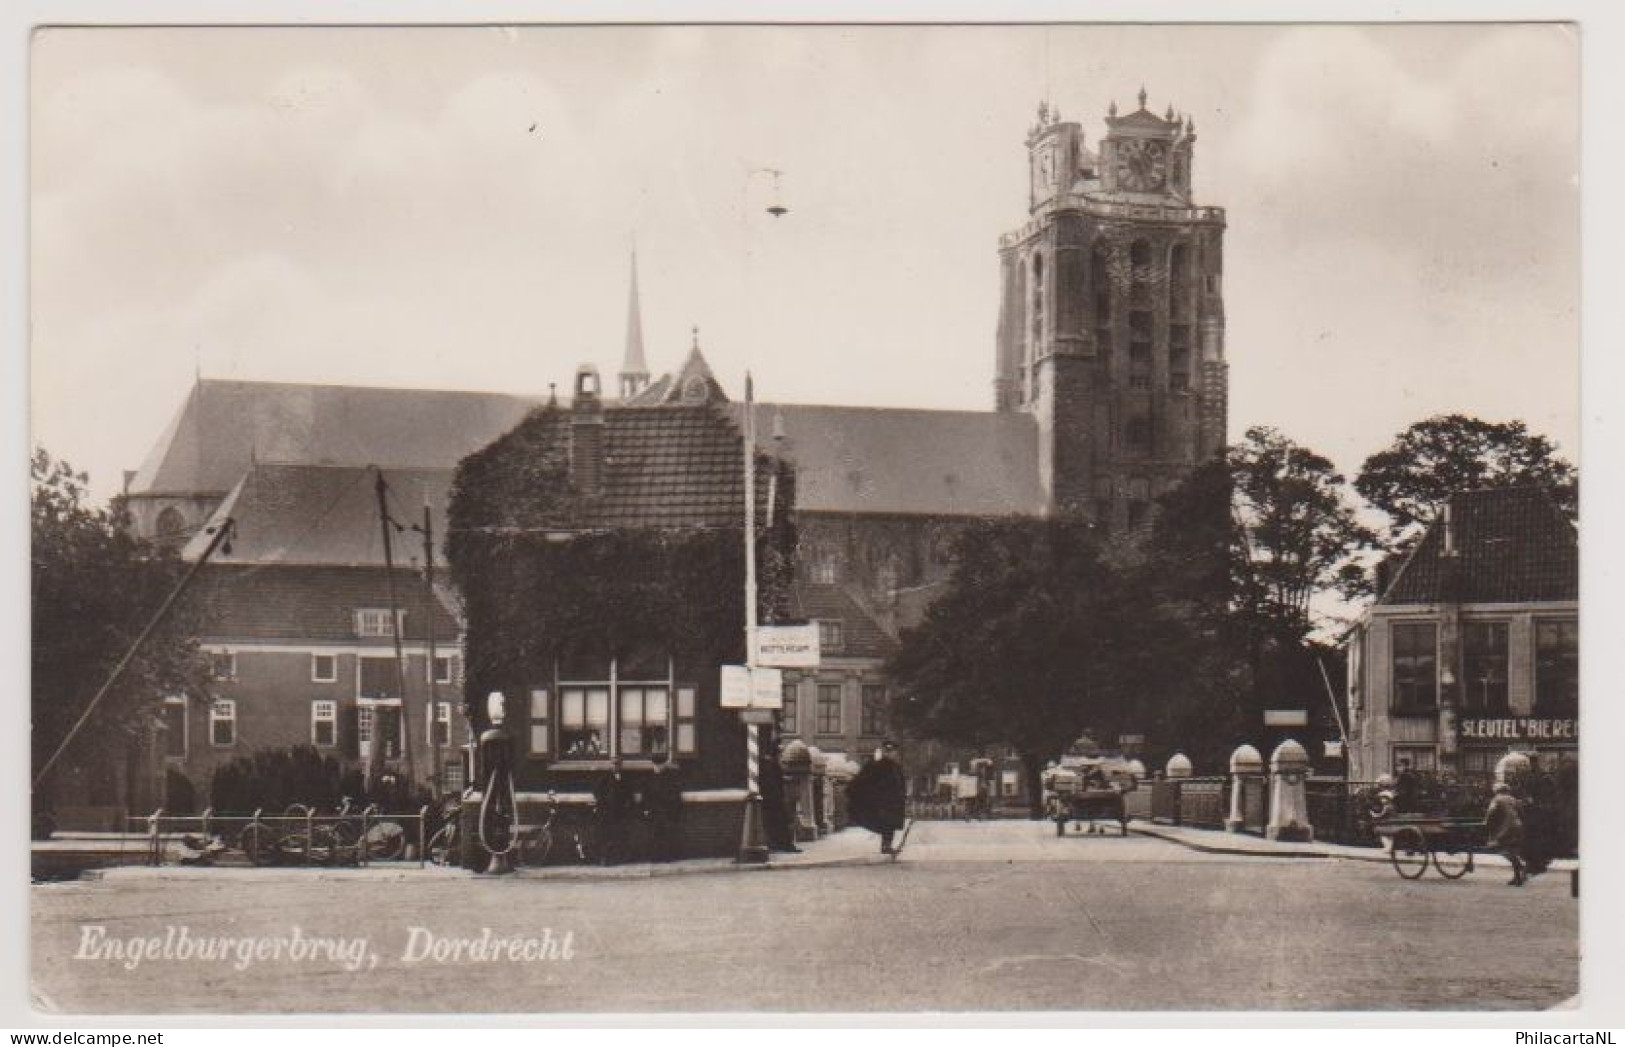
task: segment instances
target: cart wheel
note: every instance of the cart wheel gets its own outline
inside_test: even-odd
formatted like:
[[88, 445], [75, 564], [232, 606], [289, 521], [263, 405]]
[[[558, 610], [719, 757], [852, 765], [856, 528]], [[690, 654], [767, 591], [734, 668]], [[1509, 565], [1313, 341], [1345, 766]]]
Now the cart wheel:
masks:
[[1433, 852], [1433, 861], [1439, 873], [1448, 879], [1454, 880], [1460, 878], [1472, 869], [1472, 851], [1467, 845], [1454, 841], [1447, 841], [1440, 844]]
[[1407, 826], [1394, 833], [1391, 860], [1395, 869], [1403, 878], [1413, 880], [1419, 878], [1425, 871], [1429, 863], [1429, 851], [1425, 837], [1420, 830]]

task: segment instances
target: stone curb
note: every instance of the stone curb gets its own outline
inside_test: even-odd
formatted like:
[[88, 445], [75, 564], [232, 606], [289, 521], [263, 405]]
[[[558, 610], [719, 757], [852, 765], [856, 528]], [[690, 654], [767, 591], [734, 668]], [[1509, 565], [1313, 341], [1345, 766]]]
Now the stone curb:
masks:
[[[1211, 830], [1187, 830], [1136, 821], [1129, 826], [1131, 832], [1172, 842], [1198, 852], [1250, 857], [1297, 857], [1337, 859], [1388, 864], [1391, 858], [1386, 850], [1350, 847], [1345, 845], [1274, 844], [1255, 839], [1253, 847], [1221, 842], [1232, 835]], [[1498, 854], [1479, 852], [1474, 855], [1475, 864], [1500, 868], [1509, 868], [1507, 861]], [[1579, 866], [1576, 860], [1560, 859], [1551, 863], [1550, 872], [1571, 872]], [[1197, 832], [1213, 835], [1213, 841], [1191, 835]]]
[[[414, 864], [406, 867], [377, 866], [365, 868], [325, 869], [266, 869], [226, 867], [168, 866], [126, 866], [84, 870], [75, 882], [162, 881], [250, 880], [260, 882], [300, 882], [346, 880], [397, 881], [431, 879], [472, 880], [484, 878], [468, 870], [430, 865], [419, 867]], [[744, 873], [781, 872], [805, 869], [875, 865], [890, 862], [888, 857], [877, 855], [841, 855], [782, 863], [742, 864], [727, 862], [700, 865], [681, 862], [662, 865], [636, 865], [605, 867], [566, 866], [516, 871], [510, 878], [515, 881], [632, 881], [666, 877]]]

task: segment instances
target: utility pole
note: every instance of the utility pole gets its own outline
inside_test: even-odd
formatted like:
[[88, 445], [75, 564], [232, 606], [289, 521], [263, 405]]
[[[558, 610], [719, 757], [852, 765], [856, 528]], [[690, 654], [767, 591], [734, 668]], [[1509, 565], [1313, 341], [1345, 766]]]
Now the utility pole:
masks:
[[[435, 617], [434, 555], [431, 511], [425, 491], [422, 531], [425, 564], [426, 624], [428, 666], [427, 685], [429, 698], [428, 713], [428, 733], [432, 756], [430, 781], [437, 806], [443, 795], [443, 769], [440, 738], [438, 733], [439, 707], [437, 696]], [[450, 720], [448, 716], [447, 724], [449, 741]]]
[[[747, 371], [745, 383], [745, 412], [743, 429], [744, 471], [745, 612], [746, 667], [754, 697], [758, 619], [758, 589], [756, 565], [755, 500], [755, 429], [752, 379]], [[762, 818], [762, 802], [759, 785], [760, 727], [753, 722], [746, 724], [747, 760], [747, 791], [745, 817], [738, 859], [739, 863], [766, 863], [768, 855]]]
[[[387, 581], [399, 700], [399, 731], [402, 742], [402, 763], [409, 786], [415, 784], [416, 776], [412, 756], [412, 739], [407, 698], [405, 660], [402, 637], [403, 623], [395, 581], [394, 572], [391, 527], [396, 524], [389, 515], [387, 505], [387, 484], [381, 470], [375, 467], [375, 490], [380, 518]], [[373, 755], [369, 759], [369, 779], [373, 778], [382, 761], [377, 758], [383, 753], [383, 718], [375, 714], [374, 723]]]

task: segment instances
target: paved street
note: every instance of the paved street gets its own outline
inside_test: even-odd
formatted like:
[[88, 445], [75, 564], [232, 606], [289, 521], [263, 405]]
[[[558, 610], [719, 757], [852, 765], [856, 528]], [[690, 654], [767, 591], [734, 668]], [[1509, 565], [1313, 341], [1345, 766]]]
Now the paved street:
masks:
[[[493, 882], [435, 869], [405, 874], [195, 871], [183, 882], [143, 874], [33, 887], [33, 969], [39, 1005], [71, 1012], [488, 1011], [501, 1012], [1104, 1009], [1533, 1009], [1554, 1005], [1578, 992], [1577, 904], [1562, 877], [1544, 877], [1521, 891], [1504, 886], [1504, 869], [1485, 868], [1461, 881], [1402, 881], [1385, 864], [1320, 858], [1208, 855], [1151, 837], [1086, 836], [1057, 840], [1047, 823], [920, 823], [901, 863], [604, 880], [516, 879]], [[319, 936], [368, 939], [359, 970], [342, 955], [266, 958], [238, 970], [236, 960], [108, 959], [111, 943], [168, 934], [199, 940], [214, 936], [310, 939]], [[544, 958], [479, 961], [453, 955], [454, 939], [478, 938], [484, 929], [537, 939]], [[854, 832], [820, 844], [827, 854], [867, 852], [874, 839]], [[405, 951], [429, 945], [433, 934], [443, 959], [409, 960]]]

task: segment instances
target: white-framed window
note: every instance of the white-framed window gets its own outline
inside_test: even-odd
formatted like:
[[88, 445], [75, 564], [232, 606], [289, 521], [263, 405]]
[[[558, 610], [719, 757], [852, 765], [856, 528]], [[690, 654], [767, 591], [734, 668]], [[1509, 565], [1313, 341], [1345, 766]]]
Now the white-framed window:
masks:
[[163, 749], [166, 758], [184, 759], [188, 753], [188, 700], [185, 694], [165, 696], [159, 710], [160, 720], [164, 732]]
[[331, 654], [312, 653], [311, 658], [311, 681], [316, 682], [328, 683], [337, 681], [337, 655]]
[[819, 683], [817, 687], [815, 732], [822, 735], [840, 734], [842, 730], [842, 686], [838, 683]]
[[357, 733], [358, 741], [364, 753], [369, 749], [373, 741], [375, 724], [374, 708], [369, 705], [358, 706], [357, 715]]
[[444, 760], [443, 781], [444, 790], [449, 793], [459, 792], [465, 788], [466, 780], [464, 761], [461, 754]]
[[217, 699], [212, 702], [210, 712], [210, 732], [211, 744], [216, 747], [230, 747], [235, 745], [237, 740], [236, 700], [224, 699]]
[[426, 735], [429, 746], [447, 746], [451, 745], [452, 723], [452, 703], [447, 700], [426, 705]]
[[840, 650], [843, 645], [843, 623], [839, 620], [818, 620], [817, 624], [819, 633], [820, 649], [825, 652], [832, 652]]
[[337, 702], [332, 700], [313, 700], [311, 708], [311, 739], [314, 746], [321, 748], [332, 747], [337, 744]]
[[210, 674], [212, 679], [219, 681], [234, 680], [236, 676], [236, 669], [235, 652], [227, 651], [210, 652]]
[[564, 757], [598, 758], [610, 755], [609, 723], [610, 691], [609, 686], [566, 686], [560, 688], [560, 748]]
[[669, 689], [664, 686], [640, 686], [619, 687], [620, 706], [619, 710], [617, 754], [630, 757], [646, 756], [669, 751]]
[[460, 671], [460, 657], [455, 654], [436, 654], [432, 661], [432, 682], [439, 684], [452, 684], [456, 682]]
[[392, 619], [399, 626], [404, 627], [405, 610], [397, 610], [392, 614], [389, 608], [360, 608], [355, 611], [355, 629], [357, 636], [391, 638], [395, 635], [391, 627]]

